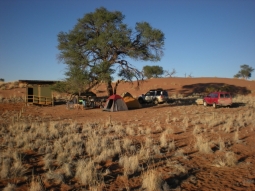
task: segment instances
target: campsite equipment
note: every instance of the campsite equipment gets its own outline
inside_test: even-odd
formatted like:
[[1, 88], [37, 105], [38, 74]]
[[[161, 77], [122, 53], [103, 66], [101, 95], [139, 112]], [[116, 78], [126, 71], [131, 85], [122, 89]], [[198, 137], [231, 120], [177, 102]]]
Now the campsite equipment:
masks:
[[112, 95], [107, 99], [105, 106], [104, 105], [103, 111], [109, 111], [113, 112], [118, 111], [124, 111], [128, 110], [128, 108], [126, 104], [123, 100], [122, 97], [116, 94]]
[[123, 98], [123, 100], [126, 104], [129, 110], [130, 109], [137, 109], [141, 108], [141, 104], [139, 103], [137, 99], [135, 99], [129, 92], [125, 92], [121, 95]]

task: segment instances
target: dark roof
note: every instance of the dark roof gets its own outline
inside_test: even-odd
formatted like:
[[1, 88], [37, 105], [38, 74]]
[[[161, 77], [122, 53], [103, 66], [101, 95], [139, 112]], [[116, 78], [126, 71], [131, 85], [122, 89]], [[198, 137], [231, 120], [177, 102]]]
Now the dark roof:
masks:
[[20, 83], [35, 84], [53, 84], [59, 82], [57, 81], [42, 80], [19, 80]]

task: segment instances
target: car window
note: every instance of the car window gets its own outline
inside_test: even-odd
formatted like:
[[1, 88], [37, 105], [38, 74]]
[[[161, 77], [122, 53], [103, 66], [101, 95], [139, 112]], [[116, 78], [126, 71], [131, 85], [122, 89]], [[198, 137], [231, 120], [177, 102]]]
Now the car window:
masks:
[[227, 98], [230, 98], [230, 94], [225, 94], [226, 99]]
[[220, 98], [224, 98], [225, 97], [224, 94], [220, 94]]
[[151, 92], [148, 92], [144, 95], [147, 96], [151, 96]]
[[161, 91], [157, 91], [156, 94], [157, 96], [161, 95]]

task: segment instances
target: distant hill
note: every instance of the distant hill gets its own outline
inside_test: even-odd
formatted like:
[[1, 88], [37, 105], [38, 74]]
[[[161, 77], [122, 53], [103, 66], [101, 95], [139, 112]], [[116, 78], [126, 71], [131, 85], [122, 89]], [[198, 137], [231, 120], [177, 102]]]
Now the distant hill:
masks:
[[[121, 82], [118, 86], [117, 90], [117, 94], [121, 94], [125, 92], [130, 92], [134, 97], [138, 97], [141, 94], [146, 92], [151, 89], [162, 88], [168, 91], [169, 96], [186, 96], [196, 94], [202, 94], [214, 89], [221, 88], [225, 88], [235, 93], [246, 95], [251, 95], [255, 96], [255, 80], [251, 81], [242, 79], [228, 78], [205, 77], [195, 78], [187, 78], [174, 77], [170, 78], [157, 78], [141, 81], [140, 80], [140, 85], [137, 89], [137, 82], [133, 82], [133, 85], [129, 82]], [[21, 97], [25, 97], [25, 84], [20, 83], [16, 82], [10, 82], [6, 83], [2, 82], [0, 84], [0, 98]], [[106, 85], [102, 84], [97, 87], [91, 90], [99, 96], [107, 96]], [[113, 88], [115, 85], [113, 82]]]
[[[239, 94], [246, 94], [255, 95], [255, 81], [251, 81], [242, 79], [226, 78], [207, 77], [193, 78], [184, 78], [174, 77], [170, 78], [157, 78], [141, 81], [138, 89], [137, 86], [137, 81], [132, 84], [128, 82], [121, 82], [118, 86], [117, 90], [117, 94], [121, 94], [124, 92], [130, 92], [135, 98], [141, 94], [146, 92], [151, 89], [162, 88], [168, 91], [169, 95], [172, 96], [177, 95], [181, 95], [185, 96], [198, 93], [205, 93], [211, 89], [224, 88]], [[92, 90], [99, 96], [106, 96], [107, 94], [106, 90], [106, 86], [103, 84]], [[114, 87], [114, 82], [113, 85]]]

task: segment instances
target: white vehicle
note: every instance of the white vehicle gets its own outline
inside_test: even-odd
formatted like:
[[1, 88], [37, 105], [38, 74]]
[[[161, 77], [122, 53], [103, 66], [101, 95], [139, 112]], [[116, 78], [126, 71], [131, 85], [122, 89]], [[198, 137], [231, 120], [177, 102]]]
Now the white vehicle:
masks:
[[145, 94], [140, 95], [138, 99], [138, 100], [140, 104], [149, 103], [154, 103], [156, 105], [160, 103], [164, 103], [168, 101], [168, 95], [167, 91], [166, 91], [162, 89], [153, 89], [151, 90], [150, 90]]

